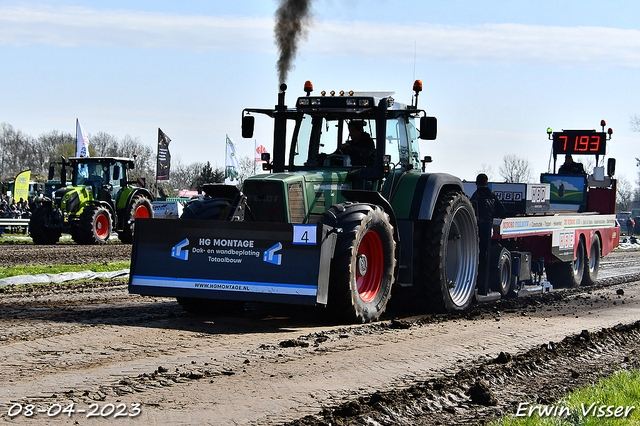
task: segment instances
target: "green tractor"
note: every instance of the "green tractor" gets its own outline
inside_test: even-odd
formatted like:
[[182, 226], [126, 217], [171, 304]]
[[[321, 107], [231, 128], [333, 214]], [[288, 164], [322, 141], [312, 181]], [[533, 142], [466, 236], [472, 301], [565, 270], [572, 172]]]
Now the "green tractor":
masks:
[[204, 196], [187, 204], [180, 220], [160, 219], [139, 221], [133, 248], [129, 291], [135, 294], [173, 296], [187, 310], [218, 314], [247, 302], [272, 302], [323, 306], [332, 317], [365, 322], [377, 320], [386, 308], [391, 296], [404, 288], [402, 300], [419, 301], [423, 308], [435, 311], [464, 311], [475, 298], [478, 255], [477, 223], [474, 210], [459, 178], [445, 173], [424, 173], [429, 157], [420, 158], [419, 141], [436, 139], [437, 121], [416, 106], [422, 83], [416, 80], [412, 106], [395, 101], [392, 92], [337, 93], [312, 95], [311, 83], [305, 85], [306, 96], [299, 97], [292, 109], [285, 105], [286, 85], [282, 85], [275, 109], [246, 108], [242, 115], [242, 137], [253, 138], [256, 115], [273, 118], [273, 157], [263, 153], [263, 173], [247, 178], [241, 187], [211, 184], [203, 186]]
[[[82, 244], [103, 244], [108, 241], [113, 231], [117, 232], [119, 239], [124, 243], [132, 243], [136, 218], [153, 218], [152, 197], [148, 190], [132, 185], [137, 181], [129, 181], [127, 172], [134, 168], [134, 160], [128, 158], [106, 157], [75, 157], [58, 163], [61, 167], [61, 187], [53, 192], [52, 198], [45, 196], [41, 198], [38, 208], [33, 212], [29, 227], [30, 234], [35, 244], [54, 244], [58, 242], [62, 233], [69, 233], [75, 242]], [[53, 178], [55, 164], [51, 164], [49, 180]], [[71, 168], [71, 184], [67, 184], [67, 171]]]

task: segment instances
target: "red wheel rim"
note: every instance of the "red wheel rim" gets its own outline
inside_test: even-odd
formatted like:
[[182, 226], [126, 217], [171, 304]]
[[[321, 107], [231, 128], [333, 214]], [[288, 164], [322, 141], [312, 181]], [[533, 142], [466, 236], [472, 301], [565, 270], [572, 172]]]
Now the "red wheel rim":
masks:
[[150, 216], [148, 209], [144, 206], [140, 206], [136, 208], [134, 217], [137, 218], [149, 218]]
[[383, 274], [383, 266], [384, 258], [383, 247], [380, 238], [376, 232], [372, 231], [368, 231], [364, 236], [358, 248], [358, 253], [356, 259], [356, 280], [357, 290], [361, 298], [365, 302], [370, 302], [375, 298], [379, 291]]
[[96, 218], [95, 227], [95, 231], [97, 236], [102, 239], [106, 238], [108, 234], [109, 230], [109, 221], [106, 215], [102, 214], [101, 214]]

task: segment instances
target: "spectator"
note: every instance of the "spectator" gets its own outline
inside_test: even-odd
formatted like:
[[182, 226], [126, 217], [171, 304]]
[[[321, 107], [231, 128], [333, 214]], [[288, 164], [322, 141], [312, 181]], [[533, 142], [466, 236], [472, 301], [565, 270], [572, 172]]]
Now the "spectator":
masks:
[[488, 179], [487, 175], [482, 173], [477, 176], [476, 181], [477, 189], [470, 199], [476, 212], [476, 216], [478, 220], [479, 246], [478, 285], [481, 294], [488, 294], [489, 274], [489, 256], [490, 252], [493, 221], [494, 217], [503, 217], [505, 213], [505, 207], [488, 186]]
[[634, 233], [635, 222], [633, 218], [630, 216], [629, 216], [626, 222], [627, 231], [628, 235], [633, 235]]

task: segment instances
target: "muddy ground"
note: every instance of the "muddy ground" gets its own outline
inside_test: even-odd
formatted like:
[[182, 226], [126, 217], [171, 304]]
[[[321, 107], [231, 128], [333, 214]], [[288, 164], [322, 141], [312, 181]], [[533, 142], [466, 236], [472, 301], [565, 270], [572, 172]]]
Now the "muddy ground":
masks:
[[[364, 325], [329, 325], [307, 308], [273, 305], [248, 305], [243, 313], [222, 317], [188, 315], [171, 299], [129, 295], [122, 281], [92, 282], [4, 289], [0, 301], [0, 424], [102, 424], [106, 421], [125, 421], [108, 410], [120, 406], [128, 416], [140, 411], [132, 420], [145, 424], [273, 425], [278, 424], [313, 425], [481, 424], [517, 410], [521, 402], [553, 404], [568, 391], [593, 381], [617, 369], [637, 367], [640, 361], [640, 272], [637, 252], [623, 252], [605, 257], [598, 286], [478, 305], [465, 315], [434, 315], [392, 307], [381, 322]], [[90, 263], [128, 259], [131, 246], [115, 243], [95, 248], [64, 244], [47, 247], [18, 244], [2, 245], [0, 266], [18, 263]], [[78, 412], [53, 417], [56, 407], [69, 407], [71, 403], [76, 410], [98, 408], [96, 416]], [[30, 404], [43, 411], [30, 416], [15, 413]]]

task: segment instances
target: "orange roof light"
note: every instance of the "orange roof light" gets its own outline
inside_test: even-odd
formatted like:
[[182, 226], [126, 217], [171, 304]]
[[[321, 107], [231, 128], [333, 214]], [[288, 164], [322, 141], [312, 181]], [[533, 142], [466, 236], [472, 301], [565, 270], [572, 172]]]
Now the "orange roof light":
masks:
[[308, 81], [307, 80], [304, 84], [304, 90], [307, 94], [308, 97], [313, 90], [313, 86], [312, 82]]
[[423, 89], [421, 80], [416, 80], [413, 85], [413, 90], [416, 92], [421, 92], [422, 90]]
[[607, 126], [606, 125], [606, 121], [605, 120], [601, 120], [600, 126], [601, 125], [603, 127]]

